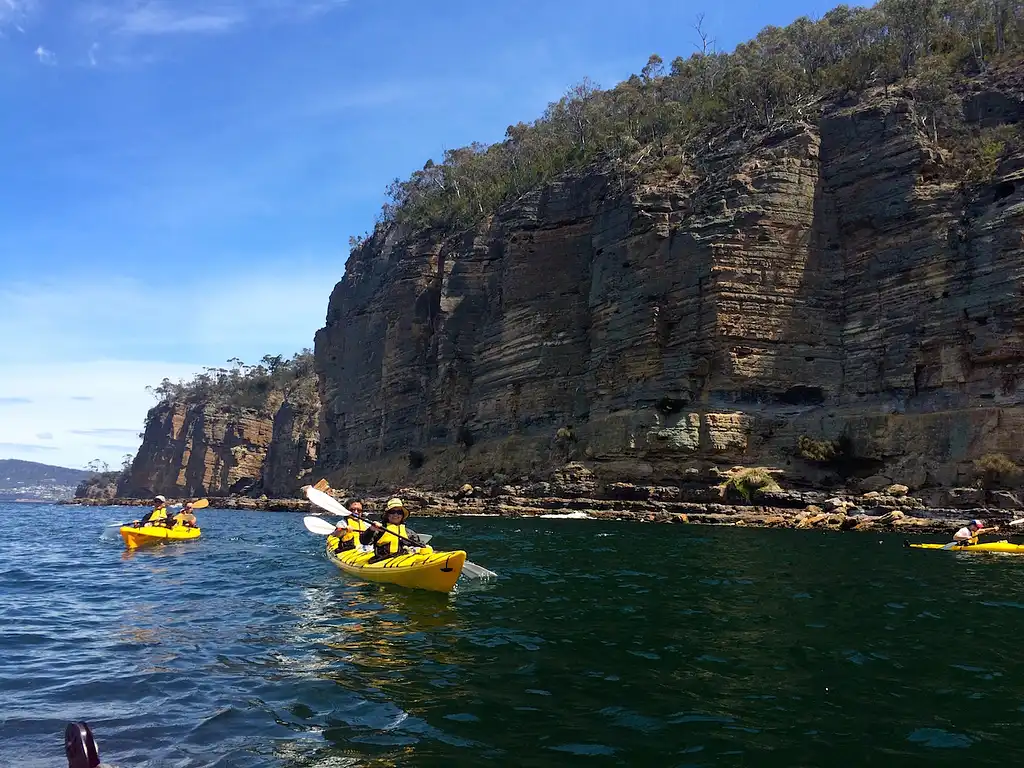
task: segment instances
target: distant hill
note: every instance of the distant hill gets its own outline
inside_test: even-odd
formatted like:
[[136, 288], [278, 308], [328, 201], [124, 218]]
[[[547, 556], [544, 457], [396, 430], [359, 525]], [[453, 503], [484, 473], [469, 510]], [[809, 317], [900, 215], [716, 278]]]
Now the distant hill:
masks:
[[50, 500], [54, 501], [73, 497], [77, 485], [84, 479], [95, 473], [86, 471], [14, 459], [0, 459], [0, 501], [9, 501], [17, 499]]

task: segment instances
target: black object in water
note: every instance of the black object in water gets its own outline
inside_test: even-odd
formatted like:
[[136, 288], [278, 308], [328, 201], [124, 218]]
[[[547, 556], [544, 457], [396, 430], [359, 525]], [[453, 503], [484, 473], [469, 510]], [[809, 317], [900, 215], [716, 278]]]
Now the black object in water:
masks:
[[100, 764], [99, 753], [91, 730], [85, 721], [76, 723], [69, 723], [65, 731], [65, 751], [68, 762], [68, 768], [97, 768]]

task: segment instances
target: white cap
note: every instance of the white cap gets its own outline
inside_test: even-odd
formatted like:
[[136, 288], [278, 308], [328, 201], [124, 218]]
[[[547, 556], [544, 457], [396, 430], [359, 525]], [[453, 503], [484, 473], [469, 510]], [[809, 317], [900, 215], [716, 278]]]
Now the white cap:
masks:
[[158, 496], [154, 496], [155, 500], [162, 502], [166, 502], [166, 497], [162, 495], [156, 495]]

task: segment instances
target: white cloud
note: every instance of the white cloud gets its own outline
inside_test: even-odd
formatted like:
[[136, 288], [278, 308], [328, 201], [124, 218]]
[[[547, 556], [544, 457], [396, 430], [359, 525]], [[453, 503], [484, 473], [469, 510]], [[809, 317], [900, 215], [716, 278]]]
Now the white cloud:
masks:
[[37, 4], [35, 0], [0, 0], [0, 28], [10, 25], [23, 32], [22, 24], [36, 9]]
[[34, 52], [34, 54], [41, 63], [47, 65], [52, 65], [56, 64], [56, 55], [51, 51], [40, 45]]
[[90, 47], [88, 53], [88, 58], [90, 66], [94, 67], [97, 66], [98, 62], [96, 54], [99, 50], [100, 46], [98, 43], [93, 43]]
[[130, 35], [158, 35], [199, 33], [204, 34], [225, 32], [245, 20], [241, 8], [228, 8], [224, 11], [212, 13], [177, 7], [170, 7], [159, 2], [148, 2], [124, 13], [117, 28], [118, 32]]
[[170, 2], [163, 0], [111, 0], [84, 6], [83, 17], [86, 23], [125, 36], [154, 36], [225, 33], [246, 24], [263, 22], [274, 23], [306, 21], [346, 5], [346, 0], [221, 0], [212, 4], [206, 0], [177, 0]]
[[117, 466], [124, 454], [136, 450], [147, 410], [156, 402], [145, 390], [164, 379], [188, 379], [206, 366], [222, 366], [235, 355], [252, 364], [265, 354], [289, 355], [313, 344], [313, 334], [324, 322], [329, 294], [343, 271], [340, 253], [336, 266], [303, 264], [297, 259], [282, 259], [283, 266], [261, 267], [255, 260], [250, 276], [199, 274], [196, 283], [152, 286], [131, 279], [79, 279], [70, 276], [62, 280], [0, 285], [0, 421], [0, 458], [21, 458], [78, 467], [97, 457]]
[[[99, 360], [88, 362], [46, 362], [0, 366], [0, 392], [30, 392], [30, 402], [4, 408], [0, 426], [0, 458], [18, 458], [80, 468], [94, 458], [100, 458], [117, 467], [124, 454], [136, 450], [147, 410], [156, 402], [144, 388], [166, 376], [176, 379], [190, 377], [200, 366], [167, 362]], [[86, 395], [91, 400], [72, 400]]]
[[[173, 285], [145, 283], [137, 279], [96, 276], [85, 278], [75, 275], [21, 283], [10, 280], [0, 286], [0, 365], [28, 361], [119, 359], [186, 359], [217, 366], [236, 355], [250, 361], [265, 354], [290, 353], [312, 345], [314, 332], [323, 325], [330, 292], [343, 273], [344, 254], [340, 248], [337, 255], [310, 258], [278, 256], [272, 266], [254, 254], [249, 275], [207, 273], [181, 278]], [[32, 397], [31, 391], [7, 392], [0, 386], [0, 397]], [[90, 392], [74, 392], [79, 396], [89, 396]]]

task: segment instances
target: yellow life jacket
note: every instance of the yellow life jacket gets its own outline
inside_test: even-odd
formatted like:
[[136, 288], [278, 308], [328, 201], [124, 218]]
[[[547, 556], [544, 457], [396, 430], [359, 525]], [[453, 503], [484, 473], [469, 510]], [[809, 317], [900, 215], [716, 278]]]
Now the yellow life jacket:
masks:
[[370, 527], [366, 522], [351, 517], [346, 519], [347, 527], [347, 531], [342, 537], [342, 541], [351, 541], [358, 544], [359, 534]]
[[167, 519], [167, 512], [166, 507], [162, 506], [155, 509], [149, 513], [147, 518], [144, 524], [151, 525]]
[[397, 525], [388, 524], [385, 531], [379, 538], [376, 543], [377, 552], [385, 552], [390, 555], [396, 555], [402, 546], [408, 543], [400, 540], [395, 534], [408, 539], [408, 534], [404, 524]]
[[[367, 530], [370, 526], [361, 520], [357, 520], [353, 517], [350, 517], [345, 520], [345, 527], [340, 530], [340, 537], [337, 527], [333, 538], [336, 544], [332, 545], [335, 552], [353, 549], [359, 544], [359, 535], [361, 531]], [[338, 523], [339, 526], [343, 523]]]

